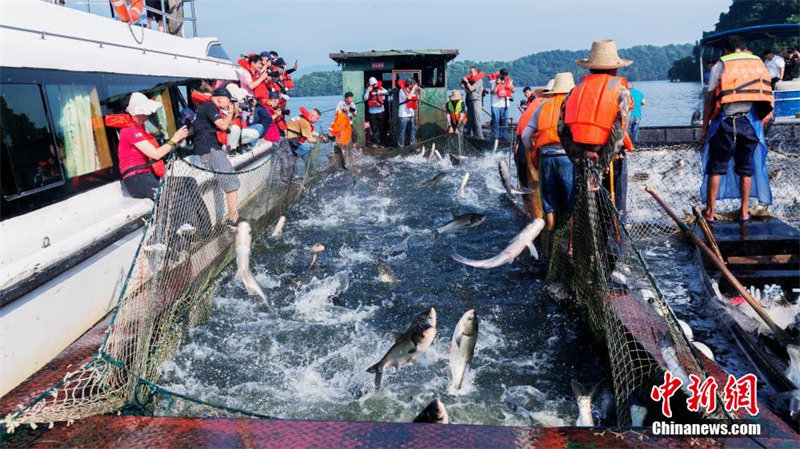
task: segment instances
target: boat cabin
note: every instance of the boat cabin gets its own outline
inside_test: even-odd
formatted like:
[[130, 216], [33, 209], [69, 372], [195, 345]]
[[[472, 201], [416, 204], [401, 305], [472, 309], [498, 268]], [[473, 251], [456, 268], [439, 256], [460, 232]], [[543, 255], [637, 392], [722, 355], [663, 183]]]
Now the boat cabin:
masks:
[[389, 134], [385, 140], [396, 146], [398, 125], [397, 112], [399, 103], [397, 81], [415, 78], [421, 87], [421, 95], [418, 112], [416, 116], [417, 142], [446, 133], [446, 120], [443, 110], [447, 100], [446, 71], [447, 63], [458, 55], [458, 50], [450, 49], [431, 49], [429, 50], [402, 50], [347, 52], [331, 53], [330, 57], [341, 66], [343, 93], [353, 92], [357, 106], [358, 113], [353, 122], [357, 143], [362, 146], [365, 142], [364, 123], [366, 116], [366, 107], [362, 100], [370, 77], [374, 77], [381, 82], [384, 88], [389, 91], [385, 107], [383, 128]]

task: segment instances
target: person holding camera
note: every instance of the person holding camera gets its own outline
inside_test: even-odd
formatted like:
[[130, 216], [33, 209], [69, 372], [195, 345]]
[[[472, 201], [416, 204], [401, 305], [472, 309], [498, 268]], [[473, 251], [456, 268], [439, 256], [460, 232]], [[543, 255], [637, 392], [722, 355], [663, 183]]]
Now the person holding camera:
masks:
[[503, 68], [496, 74], [490, 75], [491, 93], [491, 107], [492, 139], [497, 140], [498, 138], [509, 139], [508, 118], [508, 112], [509, 102], [514, 100], [512, 99], [514, 91], [513, 80], [509, 75], [507, 69]]
[[229, 151], [233, 152], [238, 150], [241, 146], [250, 144], [256, 141], [264, 131], [257, 128], [249, 127], [250, 119], [253, 115], [255, 106], [257, 103], [256, 99], [249, 95], [241, 88], [235, 84], [228, 84], [226, 88], [235, 102], [234, 119], [227, 132], [227, 142]]
[[387, 90], [383, 89], [382, 84], [374, 77], [370, 77], [368, 81], [369, 82], [364, 95], [364, 100], [367, 105], [367, 116], [373, 145], [382, 145], [382, 121], [383, 121], [385, 97], [388, 93]]
[[212, 92], [210, 101], [203, 102], [198, 106], [194, 123], [194, 153], [199, 156], [203, 165], [214, 173], [215, 178], [225, 194], [228, 213], [229, 225], [235, 226], [238, 219], [238, 199], [237, 194], [240, 184], [232, 164], [223, 150], [217, 134], [220, 131], [224, 132], [228, 131], [234, 120], [237, 111], [230, 92], [224, 88], [217, 88]]
[[351, 119], [357, 115], [357, 110], [354, 103], [354, 94], [351, 92], [346, 92], [344, 96], [343, 100], [339, 101], [335, 109], [336, 112], [344, 112], [348, 119]]
[[486, 75], [478, 70], [478, 66], [474, 66], [469, 69], [469, 73], [462, 78], [461, 84], [466, 93], [467, 119], [467, 128], [466, 133], [475, 138], [483, 139], [482, 124], [482, 106], [484, 91], [483, 77]]
[[[399, 147], [404, 147], [407, 143], [412, 146], [416, 144], [415, 116], [415, 112], [418, 107], [419, 95], [420, 88], [414, 77], [407, 83], [403, 80], [397, 81], [398, 89], [398, 112], [399, 126], [397, 139]], [[405, 139], [408, 134], [408, 141]]]

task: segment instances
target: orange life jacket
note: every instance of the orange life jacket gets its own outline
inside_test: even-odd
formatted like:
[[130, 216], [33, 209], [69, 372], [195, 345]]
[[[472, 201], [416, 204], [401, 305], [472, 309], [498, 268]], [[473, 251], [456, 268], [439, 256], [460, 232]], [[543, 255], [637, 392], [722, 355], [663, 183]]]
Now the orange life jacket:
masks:
[[502, 98], [509, 98], [513, 96], [513, 90], [511, 86], [511, 82], [510, 78], [506, 77], [504, 81], [496, 81], [496, 93], [497, 97]]
[[290, 75], [284, 73], [280, 75], [280, 79], [282, 83], [287, 90], [292, 89], [295, 87], [295, 86], [292, 79]]
[[[238, 65], [249, 72], [254, 81], [260, 77], [263, 73], [257, 72], [250, 64], [248, 58], [256, 53], [252, 53], [246, 56], [248, 57], [243, 57], [237, 60]], [[266, 83], [262, 82], [255, 86], [252, 90], [255, 97], [263, 102], [267, 100], [269, 93]]]
[[[109, 114], [104, 117], [104, 122], [106, 126], [119, 129], [125, 128], [136, 125], [136, 123], [130, 115], [126, 113], [120, 114]], [[160, 159], [156, 160], [150, 158], [145, 154], [143, 153], [144, 157], [148, 160], [147, 165], [152, 171], [155, 176], [159, 178], [163, 177], [166, 169], [164, 161]], [[155, 138], [148, 133], [146, 133], [146, 139], [154, 148], [158, 148], [159, 145]], [[147, 167], [143, 166], [132, 167], [121, 173], [121, 177], [125, 177], [128, 172], [135, 171]]]
[[335, 118], [328, 130], [330, 134], [336, 137], [336, 143], [340, 145], [347, 145], [351, 142], [352, 134], [351, 123], [344, 111], [337, 111]]
[[525, 128], [528, 124], [532, 117], [538, 107], [548, 99], [545, 98], [536, 97], [529, 103], [525, 110], [519, 118], [516, 130], [516, 136], [521, 137], [523, 133]]
[[[230, 126], [228, 130], [217, 130], [216, 135], [217, 139], [220, 144], [224, 145], [228, 144], [228, 132]], [[244, 129], [245, 127], [240, 117], [236, 117], [231, 121], [230, 127], [235, 125], [240, 127], [240, 129]], [[224, 117], [223, 110], [219, 109], [219, 114]]]
[[470, 74], [466, 76], [467, 79], [470, 84], [474, 84], [476, 81], [480, 80], [485, 76], [485, 72], [479, 72], [474, 76]]
[[[608, 141], [613, 123], [619, 111], [619, 95], [623, 88], [628, 88], [627, 78], [602, 74], [590, 74], [584, 78], [581, 84], [573, 89], [566, 102], [564, 122], [569, 126], [574, 142], [591, 145], [603, 145]], [[627, 123], [623, 123], [624, 128], [627, 136]]]
[[541, 105], [537, 125], [537, 131], [534, 137], [534, 146], [538, 148], [555, 143], [560, 143], [558, 132], [558, 125], [562, 104], [567, 94], [558, 94], [553, 97], [548, 99]]
[[190, 95], [190, 98], [194, 104], [198, 105], [205, 102], [210, 100], [211, 98], [211, 94], [209, 93], [204, 93], [193, 89]]
[[[134, 0], [127, 2], [124, 0], [111, 0], [111, 5], [116, 16], [123, 22], [132, 23], [138, 22], [144, 9], [143, 6], [144, 0]], [[131, 3], [128, 7], [127, 3]]]
[[719, 81], [716, 88], [716, 104], [714, 114], [715, 116], [724, 104], [735, 102], [755, 102], [757, 107], [756, 111], [762, 120], [773, 110], [774, 100], [770, 76], [764, 64], [760, 58], [747, 52], [738, 52], [720, 57], [723, 66]]

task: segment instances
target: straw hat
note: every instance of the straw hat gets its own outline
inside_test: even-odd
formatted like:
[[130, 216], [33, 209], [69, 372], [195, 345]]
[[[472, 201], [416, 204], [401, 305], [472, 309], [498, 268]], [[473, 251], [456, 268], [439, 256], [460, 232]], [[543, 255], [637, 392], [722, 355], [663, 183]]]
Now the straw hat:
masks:
[[571, 72], [562, 72], [556, 74], [551, 87], [546, 93], [550, 95], [561, 94], [565, 94], [570, 92], [575, 86], [574, 80], [573, 76]]
[[163, 106], [161, 103], [157, 101], [148, 99], [145, 95], [139, 92], [134, 92], [131, 96], [127, 107], [126, 108], [126, 112], [131, 115], [150, 115], [154, 113]]
[[575, 63], [583, 68], [592, 69], [609, 70], [629, 66], [633, 61], [621, 59], [618, 54], [617, 47], [615, 41], [610, 39], [604, 39], [606, 40], [594, 41], [591, 48], [589, 58], [585, 59], [576, 59]]
[[450, 95], [449, 98], [452, 101], [457, 101], [462, 100], [462, 96], [459, 90], [452, 90]]
[[555, 81], [554, 79], [550, 79], [547, 83], [544, 89], [544, 93], [548, 93], [553, 87]]

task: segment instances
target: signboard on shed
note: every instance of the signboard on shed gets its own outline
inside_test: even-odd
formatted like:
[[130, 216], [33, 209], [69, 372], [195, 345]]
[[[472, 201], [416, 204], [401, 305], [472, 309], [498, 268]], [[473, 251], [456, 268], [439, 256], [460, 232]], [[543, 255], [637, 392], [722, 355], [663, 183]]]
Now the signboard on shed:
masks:
[[372, 62], [371, 64], [371, 68], [374, 69], [384, 69], [385, 67], [385, 63], [381, 61], [382, 62]]

